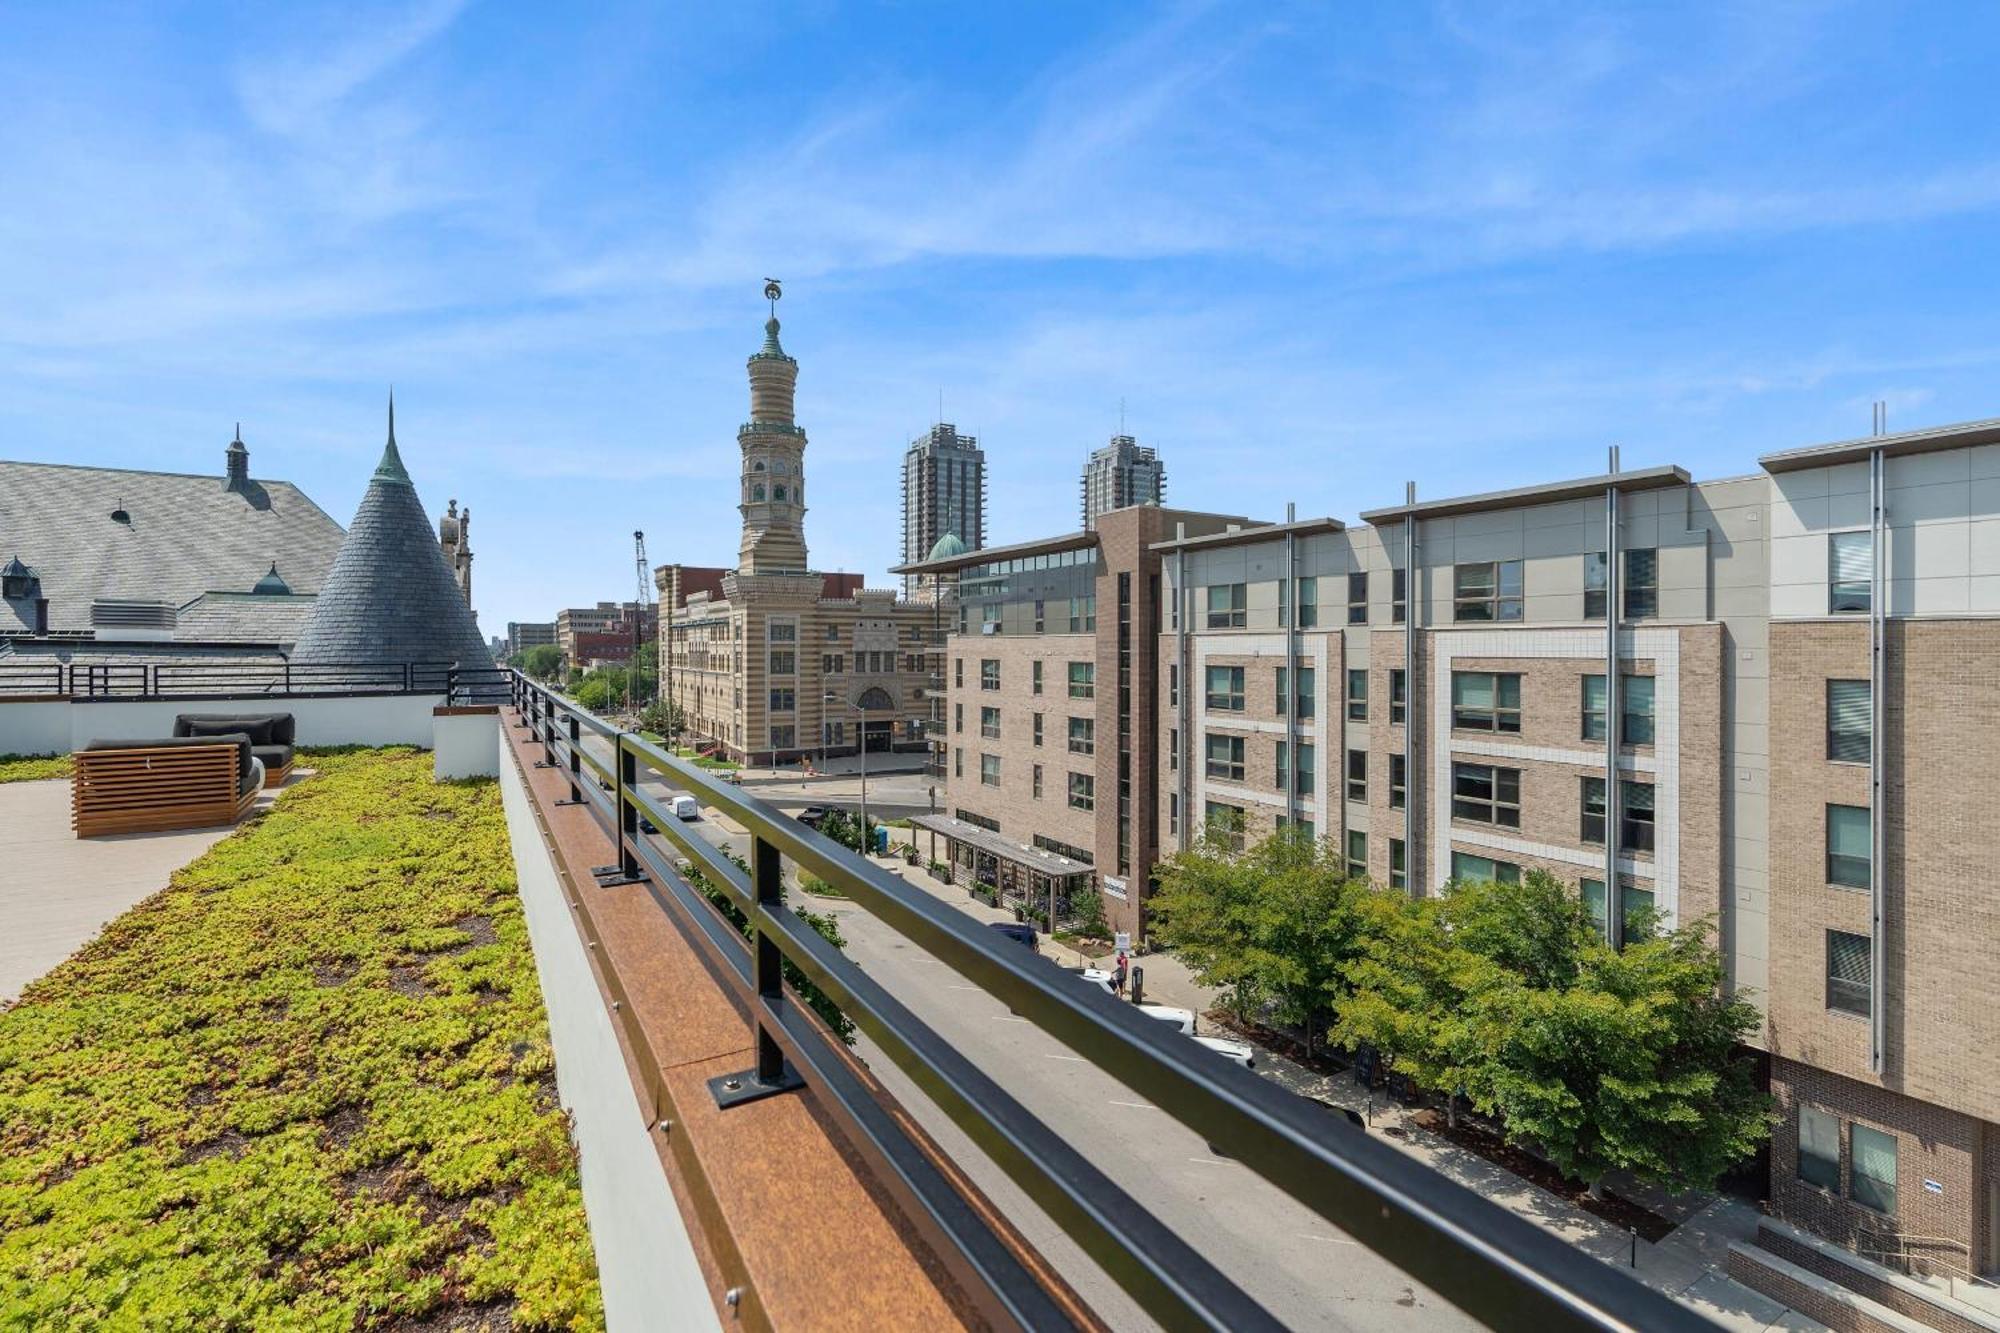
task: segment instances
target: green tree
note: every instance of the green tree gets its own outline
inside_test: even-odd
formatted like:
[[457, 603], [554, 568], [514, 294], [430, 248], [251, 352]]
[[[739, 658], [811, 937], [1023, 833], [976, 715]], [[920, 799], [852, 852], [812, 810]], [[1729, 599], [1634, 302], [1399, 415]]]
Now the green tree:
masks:
[[553, 644], [543, 644], [526, 648], [515, 660], [516, 665], [526, 674], [539, 680], [551, 680], [559, 674], [562, 660], [560, 647]]
[[[1468, 1083], [1471, 1046], [1465, 1007], [1469, 993], [1493, 983], [1495, 970], [1455, 943], [1445, 921], [1442, 898], [1415, 899], [1400, 891], [1372, 893], [1357, 907], [1359, 946], [1346, 971], [1351, 991], [1340, 1001], [1337, 1031], [1343, 1042], [1371, 1044], [1394, 1066], [1423, 1087], [1455, 1091]], [[1456, 1098], [1447, 1102], [1447, 1117], [1456, 1124]]]

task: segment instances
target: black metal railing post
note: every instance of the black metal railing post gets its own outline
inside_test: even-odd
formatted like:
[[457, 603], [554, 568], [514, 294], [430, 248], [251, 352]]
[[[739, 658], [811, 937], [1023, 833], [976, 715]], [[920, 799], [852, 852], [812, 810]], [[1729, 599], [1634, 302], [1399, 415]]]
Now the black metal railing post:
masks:
[[580, 724], [577, 718], [572, 714], [567, 717], [567, 724], [569, 748], [569, 801], [573, 804], [582, 804], [584, 797], [580, 786], [581, 750]]
[[[592, 869], [599, 886], [607, 888], [648, 882], [650, 877], [638, 861], [637, 848], [641, 828], [640, 813], [631, 795], [638, 786], [636, 756], [627, 746], [638, 739], [636, 734], [620, 731], [613, 735], [614, 750], [611, 771], [614, 780], [611, 831], [618, 854], [615, 863]], [[573, 730], [577, 724], [574, 715], [565, 706], [564, 719]]]
[[752, 1069], [711, 1079], [707, 1084], [720, 1109], [731, 1107], [804, 1086], [804, 1079], [785, 1062], [783, 1050], [771, 1028], [781, 1020], [786, 1001], [783, 989], [782, 953], [777, 939], [762, 926], [761, 916], [783, 912], [782, 858], [778, 846], [760, 836], [753, 839], [751, 861], [751, 886], [758, 912], [752, 923], [753, 955], [752, 981], [755, 990], [756, 1062]]

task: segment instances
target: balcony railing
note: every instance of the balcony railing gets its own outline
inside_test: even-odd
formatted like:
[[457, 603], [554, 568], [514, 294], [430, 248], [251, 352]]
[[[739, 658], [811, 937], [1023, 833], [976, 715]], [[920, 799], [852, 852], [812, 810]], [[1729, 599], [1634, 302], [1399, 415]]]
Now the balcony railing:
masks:
[[[828, 1035], [782, 986], [781, 961], [793, 962], [1143, 1308], [1168, 1329], [1275, 1330], [1282, 1327], [1256, 1300], [1103, 1174], [853, 962], [782, 905], [781, 857], [828, 882], [856, 904], [1210, 1142], [1229, 1143], [1231, 1156], [1476, 1318], [1506, 1328], [1710, 1330], [1702, 1317], [1273, 1084], [1234, 1066], [1135, 1010], [1089, 988], [955, 910], [734, 786], [604, 721], [545, 687], [515, 673], [512, 699], [552, 768], [567, 769], [571, 801], [588, 807], [619, 849], [612, 877], [647, 880], [652, 898], [738, 989], [756, 1024], [757, 1066], [738, 1075], [735, 1095], [782, 1091], [804, 1081], [846, 1128], [997, 1327], [1072, 1328], [1074, 1323], [968, 1199], [834, 1050]], [[676, 820], [640, 783], [653, 774], [741, 824], [753, 840], [749, 875]], [[683, 857], [750, 921], [747, 941], [677, 869]]]
[[301, 663], [220, 659], [213, 661], [26, 662], [0, 662], [0, 697], [47, 696], [84, 700], [334, 696], [368, 694], [442, 694], [452, 703], [507, 699], [512, 673], [499, 668], [462, 668], [449, 661], [425, 662], [360, 661], [336, 663]]

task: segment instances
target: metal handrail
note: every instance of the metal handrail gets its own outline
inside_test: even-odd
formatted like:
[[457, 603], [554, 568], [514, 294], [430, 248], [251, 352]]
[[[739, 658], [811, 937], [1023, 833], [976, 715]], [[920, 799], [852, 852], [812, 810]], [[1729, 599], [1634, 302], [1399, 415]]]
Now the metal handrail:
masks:
[[[1922, 1263], [1945, 1271], [1947, 1275], [1970, 1284], [1991, 1288], [2000, 1288], [2000, 1283], [1993, 1278], [1974, 1273], [1969, 1267], [1973, 1252], [1969, 1244], [1956, 1238], [1902, 1233], [1875, 1233], [1874, 1238], [1894, 1243], [1894, 1249], [1878, 1249], [1856, 1246], [1855, 1253], [1879, 1259], [1899, 1259], [1906, 1267], [1914, 1263]], [[1966, 1256], [1966, 1266], [1926, 1253], [1913, 1253], [1909, 1247], [1914, 1245], [1947, 1247]]]
[[[987, 1291], [1008, 1325], [1065, 1328], [1070, 1321], [997, 1282], [992, 1251], [977, 1226], [964, 1225], [965, 1201], [939, 1173], [912, 1168], [873, 1094], [842, 1086], [826, 1038], [777, 983], [780, 957], [798, 966], [1141, 1306], [1168, 1328], [1277, 1329], [1269, 1313], [831, 945], [782, 907], [781, 856], [826, 880], [861, 907], [1209, 1141], [1229, 1143], [1232, 1156], [1456, 1305], [1490, 1324], [1558, 1329], [1711, 1329], [1704, 1318], [1380, 1142], [1357, 1133], [1285, 1090], [1223, 1060], [1133, 1009], [1076, 982], [1049, 961], [993, 939], [970, 918], [708, 772], [593, 717], [573, 701], [516, 672], [512, 697], [544, 748], [545, 764], [569, 770], [571, 793], [607, 826], [625, 874], [647, 876], [655, 899], [698, 946], [719, 957], [750, 999], [760, 1052], [754, 1077], [778, 1080], [787, 1058], [900, 1183], [899, 1193], [941, 1232], [944, 1252]], [[752, 872], [747, 876], [686, 830], [637, 784], [642, 766], [732, 817], [753, 836]], [[746, 944], [638, 828], [642, 815], [749, 919], [752, 937]], [[583, 742], [584, 731], [613, 748], [608, 765]], [[586, 767], [613, 790], [581, 780]]]
[[464, 668], [448, 660], [412, 662], [382, 660], [306, 663], [284, 660], [259, 662], [224, 659], [209, 661], [152, 661], [138, 659], [112, 662], [0, 662], [0, 696], [62, 696], [80, 700], [193, 698], [252, 694], [270, 698], [335, 694], [445, 694], [455, 702], [467, 699], [497, 701], [508, 696], [510, 672], [501, 668]]

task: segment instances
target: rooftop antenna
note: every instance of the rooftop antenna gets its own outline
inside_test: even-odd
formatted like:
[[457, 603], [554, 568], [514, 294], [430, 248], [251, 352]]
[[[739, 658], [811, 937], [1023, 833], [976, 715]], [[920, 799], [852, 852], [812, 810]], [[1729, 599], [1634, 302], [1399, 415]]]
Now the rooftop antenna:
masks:
[[775, 319], [775, 304], [782, 296], [781, 284], [780, 280], [766, 277], [763, 294], [770, 303], [770, 310], [771, 318]]

